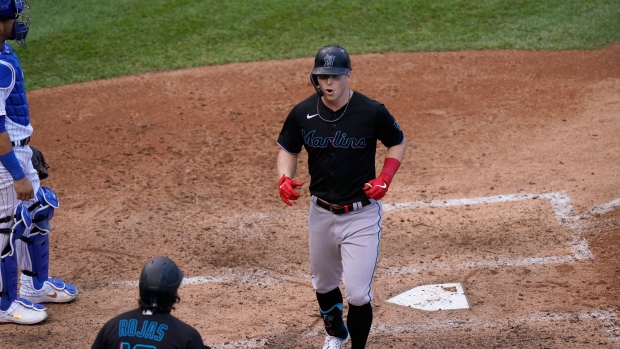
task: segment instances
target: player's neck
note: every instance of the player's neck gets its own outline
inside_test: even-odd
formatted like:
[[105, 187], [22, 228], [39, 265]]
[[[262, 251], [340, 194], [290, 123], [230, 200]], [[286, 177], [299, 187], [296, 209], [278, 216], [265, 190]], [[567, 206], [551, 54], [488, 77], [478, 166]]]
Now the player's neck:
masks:
[[332, 101], [325, 98], [325, 95], [321, 98], [324, 105], [335, 112], [336, 111], [342, 108], [346, 105], [347, 105], [351, 97], [352, 97], [353, 91], [347, 88], [347, 92], [343, 93], [337, 100]]

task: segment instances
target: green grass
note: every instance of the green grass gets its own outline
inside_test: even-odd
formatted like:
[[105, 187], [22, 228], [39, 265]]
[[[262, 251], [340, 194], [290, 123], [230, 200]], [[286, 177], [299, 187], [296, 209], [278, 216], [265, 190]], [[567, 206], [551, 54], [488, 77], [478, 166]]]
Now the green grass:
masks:
[[429, 51], [499, 49], [539, 50], [598, 49], [620, 39], [620, 0], [338, 0], [332, 1], [276, 0], [30, 0], [32, 24], [25, 51], [15, 46], [26, 72], [29, 90], [40, 88], [139, 73], [236, 62], [285, 59], [313, 56], [324, 44], [336, 43], [346, 47], [351, 54], [396, 51]]

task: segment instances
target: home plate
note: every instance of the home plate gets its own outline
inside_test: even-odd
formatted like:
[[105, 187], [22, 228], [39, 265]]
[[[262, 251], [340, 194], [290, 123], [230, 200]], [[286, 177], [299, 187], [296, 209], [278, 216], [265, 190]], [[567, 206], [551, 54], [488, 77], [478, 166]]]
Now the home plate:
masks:
[[448, 283], [444, 284], [426, 285], [416, 287], [412, 289], [387, 300], [387, 302], [407, 306], [418, 309], [430, 311], [461, 309], [469, 309], [469, 305], [462, 286], [458, 283]]

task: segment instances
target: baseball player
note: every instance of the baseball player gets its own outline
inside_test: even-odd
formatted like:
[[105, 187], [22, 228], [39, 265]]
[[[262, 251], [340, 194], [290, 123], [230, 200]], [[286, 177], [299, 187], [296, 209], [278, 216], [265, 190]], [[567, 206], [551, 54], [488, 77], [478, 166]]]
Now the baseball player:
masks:
[[149, 260], [142, 269], [139, 281], [139, 308], [123, 313], [108, 321], [100, 330], [91, 348], [96, 349], [140, 348], [151, 349], [211, 349], [204, 345], [200, 334], [196, 329], [170, 314], [175, 304], [180, 301], [178, 290], [183, 278], [183, 273], [173, 261], [166, 257], [156, 257]]
[[[348, 85], [351, 75], [351, 61], [346, 49], [336, 45], [328, 45], [318, 51], [310, 78], [316, 92], [295, 106], [286, 118], [277, 142], [280, 147], [277, 160], [279, 196], [288, 205], [301, 196], [294, 190], [304, 184], [293, 179], [296, 172], [298, 155], [304, 147], [308, 154], [308, 163], [311, 180], [309, 188], [311, 200], [308, 222], [309, 228], [309, 246], [312, 280], [326, 332], [323, 349], [341, 348], [351, 338], [352, 349], [365, 348], [372, 322], [372, 283], [377, 263], [383, 214], [381, 202], [405, 155], [406, 143], [404, 135], [395, 119], [382, 104], [356, 91], [352, 91]], [[380, 175], [376, 176], [375, 157], [378, 140], [388, 149]], [[343, 319], [343, 297], [339, 287], [342, 276], [348, 308], [346, 324]]]
[[[51, 189], [40, 186], [40, 179], [31, 161], [32, 149], [28, 146], [33, 129], [31, 125], [22, 69], [19, 59], [6, 40], [14, 40], [25, 49], [25, 40], [30, 26], [30, 18], [24, 15], [30, 7], [25, 0], [0, 0], [0, 41], [3, 45], [0, 52], [0, 323], [34, 324], [42, 321], [47, 317], [46, 308], [38, 303], [52, 302], [59, 303], [70, 302], [78, 296], [77, 288], [56, 278], [48, 277], [50, 221], [58, 204], [58, 199]], [[20, 279], [21, 285], [17, 298], [18, 266], [22, 271]]]

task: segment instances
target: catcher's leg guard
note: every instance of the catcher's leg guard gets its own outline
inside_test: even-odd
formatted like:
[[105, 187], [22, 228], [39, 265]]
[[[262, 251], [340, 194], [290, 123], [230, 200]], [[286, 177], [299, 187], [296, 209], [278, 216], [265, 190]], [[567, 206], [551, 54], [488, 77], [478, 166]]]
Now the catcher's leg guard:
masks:
[[42, 321], [47, 318], [46, 307], [39, 304], [34, 304], [25, 298], [16, 298], [17, 290], [17, 262], [14, 254], [0, 259], [0, 323], [34, 324]]
[[0, 311], [6, 311], [17, 297], [17, 259], [15, 253], [15, 241], [21, 237], [25, 231], [31, 229], [30, 215], [20, 203], [16, 208], [13, 215], [0, 219], [1, 224], [5, 227], [0, 228]]
[[[0, 323], [34, 324], [44, 320], [48, 316], [45, 311], [45, 307], [39, 304], [33, 304], [28, 300], [21, 298], [17, 298], [17, 272], [18, 274], [17, 260], [14, 247], [16, 240], [20, 238], [26, 230], [30, 229], [30, 217], [28, 212], [19, 204], [14, 215], [0, 219], [1, 224], [5, 226], [0, 229]], [[13, 227], [6, 227], [14, 222]]]
[[44, 283], [48, 280], [49, 258], [49, 244], [50, 220], [52, 219], [55, 209], [59, 207], [57, 198], [55, 194], [51, 189], [44, 187], [40, 187], [36, 194], [37, 201], [27, 209], [31, 212], [33, 228], [26, 231], [20, 239], [22, 243], [18, 242], [19, 253], [18, 261], [23, 273], [27, 276], [32, 277], [32, 284], [37, 289], [41, 289]]
[[0, 311], [4, 311], [8, 310], [11, 304], [17, 297], [17, 274], [18, 270], [15, 256], [7, 256], [0, 259]]
[[38, 201], [29, 208], [32, 213], [32, 228], [24, 234], [16, 244], [18, 251], [18, 261], [22, 270], [20, 296], [36, 303], [48, 302], [61, 303], [72, 301], [77, 297], [77, 290], [74, 285], [65, 283], [59, 279], [48, 277], [49, 263], [49, 243], [50, 221], [53, 216], [54, 210], [59, 207], [57, 197], [51, 189], [42, 186], [36, 194]]

